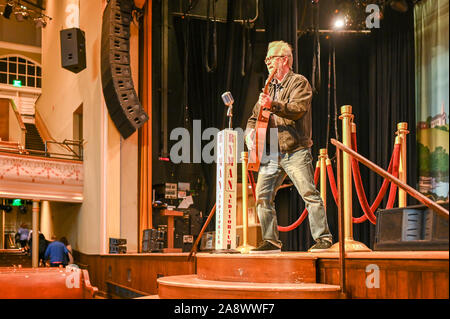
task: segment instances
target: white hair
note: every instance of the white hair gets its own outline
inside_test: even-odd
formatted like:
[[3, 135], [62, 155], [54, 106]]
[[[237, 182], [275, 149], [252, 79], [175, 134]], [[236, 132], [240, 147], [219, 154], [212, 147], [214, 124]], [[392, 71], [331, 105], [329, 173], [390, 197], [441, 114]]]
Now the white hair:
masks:
[[292, 68], [293, 62], [292, 46], [289, 44], [283, 41], [272, 41], [274, 42], [270, 42], [268, 46], [268, 50], [273, 49], [271, 48], [276, 48], [277, 53], [280, 55], [287, 56], [288, 58], [288, 62], [289, 68], [293, 69]]

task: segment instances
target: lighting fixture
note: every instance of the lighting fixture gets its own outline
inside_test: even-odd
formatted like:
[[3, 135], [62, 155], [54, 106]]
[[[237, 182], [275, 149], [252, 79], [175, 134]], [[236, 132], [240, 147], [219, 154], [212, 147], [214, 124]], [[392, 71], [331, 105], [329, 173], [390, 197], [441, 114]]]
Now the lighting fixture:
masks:
[[334, 28], [337, 29], [342, 29], [345, 25], [345, 20], [342, 18], [337, 18], [334, 22]]
[[[10, 19], [11, 14], [14, 14], [16, 21], [21, 22], [27, 20], [34, 21], [36, 28], [44, 28], [47, 24], [49, 20], [53, 19], [43, 13], [44, 9], [39, 6], [32, 5], [38, 9], [36, 9], [27, 7], [29, 6], [22, 5], [20, 0], [7, 0], [3, 10], [0, 13], [5, 19]], [[3, 5], [0, 6], [3, 7]]]
[[45, 28], [47, 24], [47, 23], [44, 18], [45, 17], [39, 17], [34, 19], [35, 27], [38, 28]]
[[18, 22], [22, 22], [24, 21], [28, 18], [29, 14], [27, 12], [23, 11], [16, 11], [15, 13], [15, 17]]
[[407, 0], [392, 0], [390, 3], [391, 8], [396, 11], [404, 13], [408, 11], [408, 5], [406, 1]]

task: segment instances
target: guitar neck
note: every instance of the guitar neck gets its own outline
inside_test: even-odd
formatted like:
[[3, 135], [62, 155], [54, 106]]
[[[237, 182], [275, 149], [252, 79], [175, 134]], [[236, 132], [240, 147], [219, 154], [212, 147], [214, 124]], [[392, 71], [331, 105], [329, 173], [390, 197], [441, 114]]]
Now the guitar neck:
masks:
[[270, 74], [268, 79], [263, 90], [264, 95], [269, 93], [269, 85], [270, 83], [273, 79], [277, 71], [277, 69], [274, 69], [272, 73]]

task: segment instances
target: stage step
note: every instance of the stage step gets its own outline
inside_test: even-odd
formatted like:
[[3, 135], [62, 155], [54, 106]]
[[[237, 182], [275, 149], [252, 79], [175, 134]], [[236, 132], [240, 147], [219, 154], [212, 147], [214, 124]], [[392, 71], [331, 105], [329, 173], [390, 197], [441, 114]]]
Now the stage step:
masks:
[[132, 298], [135, 299], [160, 299], [159, 295], [147, 295], [149, 296], [138, 297]]
[[196, 255], [197, 261], [197, 274], [199, 279], [215, 281], [247, 282], [264, 283], [316, 283], [316, 264], [317, 256], [310, 254], [300, 254], [291, 252], [283, 252], [278, 254], [268, 254], [264, 255], [248, 254], [218, 254], [200, 253]]
[[[340, 295], [340, 287], [335, 285], [331, 285], [315, 283], [264, 283], [244, 282], [216, 281], [199, 279], [197, 275], [182, 275], [163, 277], [157, 279], [159, 287], [158, 294], [161, 299], [337, 299]], [[274, 274], [278, 269], [271, 269]]]

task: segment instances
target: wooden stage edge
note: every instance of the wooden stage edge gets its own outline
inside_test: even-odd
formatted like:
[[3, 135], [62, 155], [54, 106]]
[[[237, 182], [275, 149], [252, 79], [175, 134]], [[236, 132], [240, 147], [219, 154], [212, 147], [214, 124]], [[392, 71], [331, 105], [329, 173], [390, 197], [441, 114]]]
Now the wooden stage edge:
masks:
[[[420, 259], [449, 259], [449, 251], [373, 251], [371, 252], [346, 252], [346, 258], [365, 259]], [[297, 257], [301, 258], [302, 256], [322, 258], [339, 258], [339, 252], [293, 252], [287, 251], [276, 254], [222, 254], [200, 253], [196, 255], [205, 255], [207, 254], [211, 257], [218, 256], [216, 257], [221, 257], [225, 256], [230, 257], [240, 258], [248, 256], [253, 257], [257, 256], [269, 258], [274, 256], [281, 257], [285, 256], [288, 257]]]
[[[449, 258], [449, 251], [373, 251], [369, 252], [346, 252], [346, 258], [355, 259], [435, 259], [444, 260]], [[271, 258], [275, 257], [280, 258], [287, 257], [291, 258], [300, 257], [298, 258], [306, 257], [310, 258], [315, 256], [317, 259], [324, 258], [330, 259], [339, 258], [339, 252], [317, 252], [313, 253], [309, 252], [305, 252], [283, 251], [284, 252], [273, 254], [233, 254], [221, 253], [199, 252], [193, 256], [206, 256], [220, 258], [224, 257], [231, 258], [244, 258], [246, 257]], [[137, 253], [115, 254], [101, 254], [98, 256], [123, 257], [174, 257], [188, 257], [189, 253], [187, 251], [182, 253]]]
[[[250, 275], [254, 275], [256, 280], [260, 280], [267, 271], [273, 274], [273, 266], [287, 281], [294, 279], [293, 274], [303, 277], [304, 282], [333, 285], [339, 285], [339, 252], [312, 253], [308, 252], [283, 252], [276, 254], [237, 254], [198, 252], [195, 257], [188, 260], [189, 253], [147, 253], [101, 254], [93, 255], [76, 252], [74, 261], [88, 269], [92, 284], [105, 292], [109, 291], [107, 282], [114, 282], [120, 285], [152, 295], [158, 295], [158, 278], [174, 276], [195, 275], [206, 280], [228, 279], [235, 280], [244, 279], [236, 277], [236, 270], [243, 269]], [[449, 250], [446, 251], [390, 251], [350, 252], [346, 253], [346, 275], [349, 299], [449, 299]], [[374, 265], [379, 271], [379, 288], [367, 287], [366, 280], [373, 273]]]

